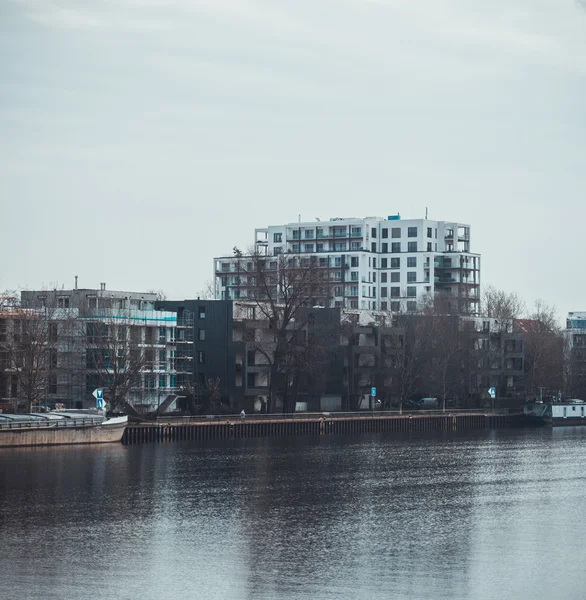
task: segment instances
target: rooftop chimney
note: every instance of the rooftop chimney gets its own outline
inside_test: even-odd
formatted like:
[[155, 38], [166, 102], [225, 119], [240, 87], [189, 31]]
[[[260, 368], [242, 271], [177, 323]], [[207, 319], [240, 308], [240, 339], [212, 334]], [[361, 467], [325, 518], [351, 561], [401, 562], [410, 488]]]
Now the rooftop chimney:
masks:
[[106, 284], [107, 283], [104, 282], [100, 283], [100, 287], [101, 291], [105, 291], [106, 289]]

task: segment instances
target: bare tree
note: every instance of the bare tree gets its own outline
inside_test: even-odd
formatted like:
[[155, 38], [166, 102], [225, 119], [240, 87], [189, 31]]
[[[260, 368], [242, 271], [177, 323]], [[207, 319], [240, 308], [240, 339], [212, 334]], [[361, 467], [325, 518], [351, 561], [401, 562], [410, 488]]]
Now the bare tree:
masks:
[[484, 289], [482, 297], [482, 303], [483, 315], [489, 318], [495, 319], [501, 323], [511, 322], [509, 320], [518, 318], [526, 311], [525, 303], [516, 292], [506, 292], [491, 285], [487, 285]]
[[301, 380], [301, 375], [317, 362], [320, 340], [311, 334], [312, 311], [304, 310], [324, 302], [327, 288], [326, 272], [318, 269], [316, 257], [301, 257], [289, 255], [264, 256], [255, 249], [247, 256], [238, 255], [238, 291], [245, 291], [247, 299], [253, 303], [260, 318], [267, 322], [270, 335], [254, 341], [253, 348], [262, 355], [269, 368], [269, 392], [267, 411], [272, 412], [276, 405], [277, 395], [282, 399], [284, 412], [291, 412], [294, 408], [295, 396]]
[[215, 299], [215, 294], [213, 282], [210, 280], [206, 280], [203, 287], [201, 289], [196, 295], [198, 299], [206, 300]]
[[156, 300], [158, 301], [162, 301], [167, 300], [167, 295], [163, 289], [151, 289], [147, 291], [147, 293], [156, 295]]
[[104, 396], [109, 405], [111, 411], [115, 411], [122, 406], [131, 414], [137, 414], [136, 409], [130, 401], [132, 394], [143, 390], [142, 378], [143, 373], [147, 368], [152, 371], [155, 361], [154, 350], [142, 347], [141, 340], [135, 336], [141, 334], [140, 327], [131, 325], [130, 320], [120, 319], [105, 319], [95, 320], [88, 319], [85, 323], [85, 331], [87, 344], [86, 365], [88, 375], [97, 387], [102, 387], [105, 391]]
[[517, 325], [524, 335], [525, 347], [525, 365], [526, 387], [531, 394], [538, 396], [544, 392], [549, 395], [553, 395], [563, 388], [564, 356], [564, 349], [562, 333], [559, 323], [556, 309], [542, 300], [536, 300], [533, 310], [526, 319], [518, 320]]
[[10, 316], [6, 333], [6, 344], [10, 369], [18, 383], [18, 397], [24, 401], [25, 412], [30, 412], [33, 406], [40, 404], [42, 400], [46, 398], [49, 386], [56, 376], [57, 364], [57, 353], [56, 349], [57, 337], [56, 329], [57, 325], [53, 319], [54, 310], [47, 308], [28, 308], [16, 307], [10, 311]]

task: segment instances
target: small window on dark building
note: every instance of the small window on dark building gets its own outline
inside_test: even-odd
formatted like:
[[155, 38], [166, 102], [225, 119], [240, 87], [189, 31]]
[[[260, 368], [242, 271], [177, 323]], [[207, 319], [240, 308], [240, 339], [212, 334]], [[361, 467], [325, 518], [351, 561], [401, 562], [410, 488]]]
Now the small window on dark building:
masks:
[[199, 318], [201, 319], [205, 319], [206, 317], [206, 307], [204, 306], [200, 306], [199, 309]]

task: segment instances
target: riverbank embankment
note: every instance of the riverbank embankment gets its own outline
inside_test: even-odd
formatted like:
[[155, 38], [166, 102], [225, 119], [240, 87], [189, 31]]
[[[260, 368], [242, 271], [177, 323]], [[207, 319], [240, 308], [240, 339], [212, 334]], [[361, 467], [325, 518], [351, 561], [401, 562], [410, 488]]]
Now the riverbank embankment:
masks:
[[188, 440], [216, 440], [242, 438], [322, 435], [381, 432], [460, 431], [512, 427], [515, 422], [515, 415], [499, 413], [475, 411], [469, 412], [411, 413], [407, 414], [393, 413], [377, 413], [373, 414], [355, 413], [333, 414], [321, 413], [286, 415], [265, 415], [198, 418], [183, 417], [162, 419], [152, 422], [129, 423], [122, 440], [124, 444], [133, 444]]

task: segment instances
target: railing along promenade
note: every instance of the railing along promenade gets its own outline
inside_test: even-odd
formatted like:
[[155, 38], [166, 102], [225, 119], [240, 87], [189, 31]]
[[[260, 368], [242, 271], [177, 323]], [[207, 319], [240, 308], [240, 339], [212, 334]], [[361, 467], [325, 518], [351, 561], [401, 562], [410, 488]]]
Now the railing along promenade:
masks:
[[378, 411], [374, 412], [330, 413], [253, 414], [242, 417], [238, 415], [220, 416], [159, 418], [154, 421], [133, 422], [127, 426], [122, 443], [129, 444], [190, 440], [220, 440], [241, 438], [273, 437], [388, 432], [457, 431], [509, 427], [512, 423], [512, 416], [505, 410], [492, 410]]

